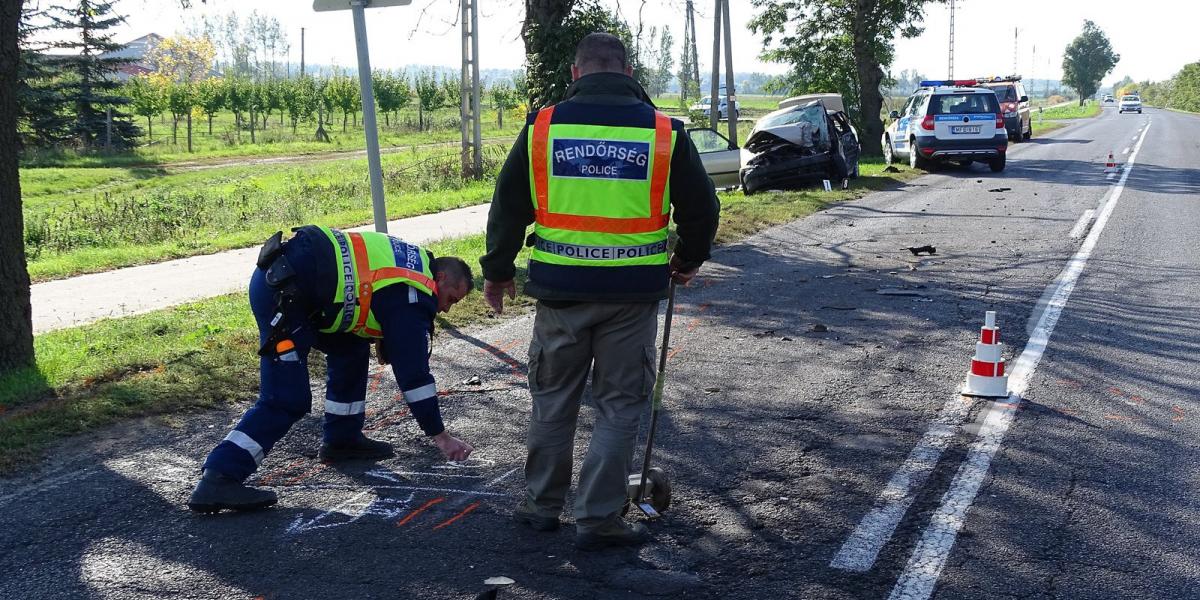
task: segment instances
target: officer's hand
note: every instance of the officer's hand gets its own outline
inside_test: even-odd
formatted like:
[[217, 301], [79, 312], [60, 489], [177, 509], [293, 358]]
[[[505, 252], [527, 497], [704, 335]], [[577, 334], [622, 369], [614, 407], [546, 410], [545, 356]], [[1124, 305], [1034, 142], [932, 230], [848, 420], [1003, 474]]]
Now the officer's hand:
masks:
[[693, 267], [689, 269], [685, 269], [686, 263], [676, 255], [672, 255], [670, 262], [670, 271], [671, 279], [677, 284], [686, 286], [698, 272], [699, 267]]
[[490, 280], [485, 280], [483, 292], [485, 300], [495, 313], [499, 315], [503, 313], [504, 296], [507, 292], [509, 299], [515, 299], [516, 293], [515, 281], [511, 280], [500, 282], [494, 282]]
[[469, 444], [450, 435], [448, 431], [444, 431], [433, 437], [433, 441], [439, 449], [445, 455], [448, 460], [455, 461], [461, 461], [467, 459], [473, 451], [473, 447]]

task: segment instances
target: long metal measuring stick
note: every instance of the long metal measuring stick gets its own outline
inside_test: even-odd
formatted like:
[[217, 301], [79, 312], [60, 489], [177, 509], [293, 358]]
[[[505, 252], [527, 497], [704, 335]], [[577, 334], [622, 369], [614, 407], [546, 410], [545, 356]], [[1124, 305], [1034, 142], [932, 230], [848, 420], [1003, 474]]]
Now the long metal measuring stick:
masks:
[[676, 287], [673, 279], [670, 284], [665, 318], [663, 339], [658, 369], [652, 397], [652, 405], [651, 418], [647, 440], [647, 447], [644, 455], [640, 481], [635, 501], [641, 502], [644, 496], [647, 478], [647, 474], [650, 464], [657, 422], [661, 406], [665, 379], [665, 369], [667, 361]]

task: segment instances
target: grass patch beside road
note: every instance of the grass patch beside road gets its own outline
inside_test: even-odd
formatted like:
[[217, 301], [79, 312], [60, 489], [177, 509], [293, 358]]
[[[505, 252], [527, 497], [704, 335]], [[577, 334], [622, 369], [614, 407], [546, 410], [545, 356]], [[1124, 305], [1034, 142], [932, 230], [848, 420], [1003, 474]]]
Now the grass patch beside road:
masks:
[[1093, 117], [1099, 114], [1101, 110], [1100, 104], [1094, 100], [1088, 100], [1082, 107], [1077, 103], [1045, 109], [1035, 115], [1038, 118], [1051, 120], [1056, 119], [1069, 119], [1088, 118]]
[[[253, 399], [257, 393], [257, 331], [243, 292], [132, 317], [114, 319], [39, 335], [35, 341], [38, 359], [36, 368], [0, 377], [0, 473], [10, 472], [38, 457], [50, 441], [135, 417], [183, 413]], [[884, 164], [866, 161], [860, 166], [863, 176], [851, 182], [851, 190], [824, 192], [820, 188], [745, 196], [738, 192], [722, 192], [722, 220], [717, 243], [732, 243], [771, 226], [801, 218], [836, 202], [858, 198], [872, 191], [889, 188], [924, 173], [898, 165], [895, 172], [884, 172]], [[439, 326], [465, 327], [494, 321], [477, 290], [439, 321]], [[483, 234], [430, 245], [435, 254], [460, 256], [472, 263], [485, 252]], [[520, 294], [507, 313], [520, 314], [534, 304], [531, 299]], [[517, 265], [524, 265], [528, 258], [527, 250], [517, 258]], [[321, 361], [314, 361], [314, 376], [319, 376]], [[517, 270], [521, 286], [524, 282], [524, 269]]]

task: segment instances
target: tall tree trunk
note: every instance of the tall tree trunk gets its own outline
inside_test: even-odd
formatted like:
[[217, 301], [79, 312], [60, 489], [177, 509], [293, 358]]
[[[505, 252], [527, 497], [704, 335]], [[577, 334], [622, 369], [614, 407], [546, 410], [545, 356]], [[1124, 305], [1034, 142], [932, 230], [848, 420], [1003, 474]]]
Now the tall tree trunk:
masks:
[[149, 141], [153, 142], [152, 120], [151, 116], [147, 116], [148, 133], [147, 136]]
[[173, 113], [172, 136], [172, 140], [173, 145], [177, 145], [177, 133], [179, 117], [178, 115]]
[[16, 93], [18, 89], [17, 71], [19, 62], [18, 27], [22, 4], [21, 0], [0, 0], [0, 373], [34, 365], [34, 355], [30, 297], [30, 285], [24, 249], [24, 228], [19, 179]]
[[188, 153], [193, 153], [192, 138], [192, 116], [190, 110], [187, 114], [187, 141]]
[[857, 0], [854, 20], [852, 45], [859, 85], [860, 107], [860, 115], [863, 131], [859, 136], [862, 154], [870, 156], [882, 156], [882, 143], [883, 125], [880, 113], [882, 109], [883, 99], [880, 89], [885, 74], [869, 47], [876, 35], [871, 29], [869, 14], [879, 8], [874, 0]]
[[212, 133], [213, 114], [209, 113], [207, 117], [208, 119], [208, 134], [211, 139]]
[[249, 122], [251, 139], [251, 143], [254, 144], [256, 143], [255, 132], [256, 116], [252, 107], [249, 111]]
[[343, 133], [346, 133], [347, 129], [348, 115], [344, 110], [343, 115]]
[[498, 110], [498, 128], [503, 130], [503, 120], [504, 110], [502, 106]]

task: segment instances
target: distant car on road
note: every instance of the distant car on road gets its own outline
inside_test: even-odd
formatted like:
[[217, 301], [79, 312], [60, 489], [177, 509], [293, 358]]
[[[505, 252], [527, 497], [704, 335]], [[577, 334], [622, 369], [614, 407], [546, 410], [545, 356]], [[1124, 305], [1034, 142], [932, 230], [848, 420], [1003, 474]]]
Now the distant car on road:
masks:
[[[711, 97], [704, 97], [698, 103], [691, 105], [690, 110], [695, 111], [702, 111], [705, 117], [711, 116]], [[729, 115], [727, 101], [727, 97], [722, 96], [718, 98], [718, 111], [719, 119], [728, 119]], [[734, 100], [734, 119], [740, 118], [740, 101]]]
[[1032, 122], [1029, 98], [1019, 76], [1004, 77], [998, 77], [988, 80], [980, 79], [980, 85], [994, 91], [1002, 109], [1006, 128], [1010, 141], [1020, 141], [1032, 138]]
[[1107, 94], [1103, 96], [1102, 102], [1107, 103], [1112, 103], [1114, 102], [1114, 98], [1111, 94]]
[[1142, 104], [1139, 96], [1135, 95], [1124, 95], [1118, 105], [1119, 113], [1132, 112], [1142, 113]]
[[745, 150], [750, 154], [741, 170], [740, 179], [745, 194], [763, 190], [795, 188], [821, 179], [836, 181], [858, 176], [860, 147], [859, 140], [839, 94], [811, 94], [787, 99], [779, 103], [780, 108], [758, 120], [746, 141]]
[[953, 80], [949, 81], [921, 81], [921, 87], [908, 100], [902, 110], [890, 113], [891, 122], [884, 132], [882, 143], [885, 161], [890, 165], [898, 158], [907, 158], [911, 167], [925, 167], [932, 162], [954, 162], [966, 167], [975, 161], [986, 162], [994, 173], [1005, 169], [1008, 138], [1005, 120], [995, 93], [990, 89], [978, 86], [977, 80]]

